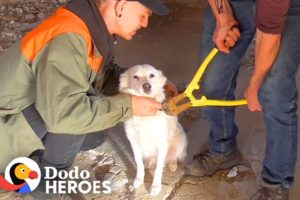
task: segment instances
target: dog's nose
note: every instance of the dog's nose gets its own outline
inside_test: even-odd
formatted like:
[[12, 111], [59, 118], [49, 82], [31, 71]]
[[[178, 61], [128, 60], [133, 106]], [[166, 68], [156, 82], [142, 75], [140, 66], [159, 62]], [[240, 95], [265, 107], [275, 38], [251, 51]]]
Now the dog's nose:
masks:
[[144, 83], [143, 85], [143, 89], [145, 93], [150, 93], [151, 89], [151, 85], [148, 83]]

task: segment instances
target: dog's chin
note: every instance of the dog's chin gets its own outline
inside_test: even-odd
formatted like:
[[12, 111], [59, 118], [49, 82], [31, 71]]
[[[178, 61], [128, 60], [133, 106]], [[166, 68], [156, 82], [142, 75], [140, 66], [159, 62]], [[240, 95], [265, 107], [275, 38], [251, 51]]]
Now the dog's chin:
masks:
[[160, 102], [164, 101], [165, 97], [164, 91], [162, 88], [161, 91], [152, 90], [148, 92], [148, 91], [141, 90], [139, 91], [139, 95], [142, 96], [148, 97], [154, 99], [159, 102]]
[[138, 94], [138, 96], [142, 96], [150, 98], [153, 98], [154, 100], [155, 97], [152, 92], [146, 92], [142, 91], [144, 92], [137, 92]]
[[144, 90], [143, 94], [149, 96], [147, 95], [151, 95], [153, 93], [151, 91], [147, 91], [146, 93]]

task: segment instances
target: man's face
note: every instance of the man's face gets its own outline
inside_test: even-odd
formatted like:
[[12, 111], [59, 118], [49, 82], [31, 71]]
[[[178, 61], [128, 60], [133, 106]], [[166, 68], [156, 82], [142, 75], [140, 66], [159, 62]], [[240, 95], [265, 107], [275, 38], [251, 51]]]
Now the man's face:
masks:
[[148, 26], [148, 20], [152, 13], [152, 11], [138, 2], [136, 1], [127, 1], [125, 5], [123, 6], [122, 15], [119, 20], [119, 25], [120, 29], [119, 34], [122, 37], [127, 40], [131, 40], [138, 30], [143, 27], [144, 28]]

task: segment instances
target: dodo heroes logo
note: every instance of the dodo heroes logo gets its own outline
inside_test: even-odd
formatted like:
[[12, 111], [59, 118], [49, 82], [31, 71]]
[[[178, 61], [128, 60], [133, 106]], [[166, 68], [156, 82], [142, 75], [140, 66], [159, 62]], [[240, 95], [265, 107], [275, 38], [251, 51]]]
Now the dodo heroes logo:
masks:
[[41, 172], [39, 167], [36, 162], [28, 158], [24, 157], [20, 157], [11, 161], [8, 165], [5, 170], [5, 177], [0, 176], [0, 188], [10, 191], [15, 191], [23, 194], [32, 192], [32, 191], [38, 187], [41, 177]]

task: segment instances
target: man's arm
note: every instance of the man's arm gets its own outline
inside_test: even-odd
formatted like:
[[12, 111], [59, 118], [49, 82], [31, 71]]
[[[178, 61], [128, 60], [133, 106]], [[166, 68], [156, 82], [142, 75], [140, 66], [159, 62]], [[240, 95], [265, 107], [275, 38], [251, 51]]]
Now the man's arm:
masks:
[[248, 101], [248, 106], [249, 110], [254, 111], [261, 111], [261, 106], [258, 100], [257, 95], [258, 97], [258, 92], [267, 74], [275, 60], [279, 51], [280, 46], [281, 34], [271, 34], [265, 33], [257, 29], [255, 56], [255, 69], [251, 79], [245, 95]]
[[290, 4], [290, 0], [257, 0], [256, 7], [256, 15], [257, 37], [255, 55], [255, 69], [254, 73], [251, 78], [249, 85], [245, 93], [245, 95], [248, 101], [248, 107], [250, 111], [261, 111], [261, 106], [258, 99], [258, 93], [261, 86], [268, 72], [271, 68], [278, 54], [280, 47], [281, 38], [281, 34], [283, 31], [286, 18]]

